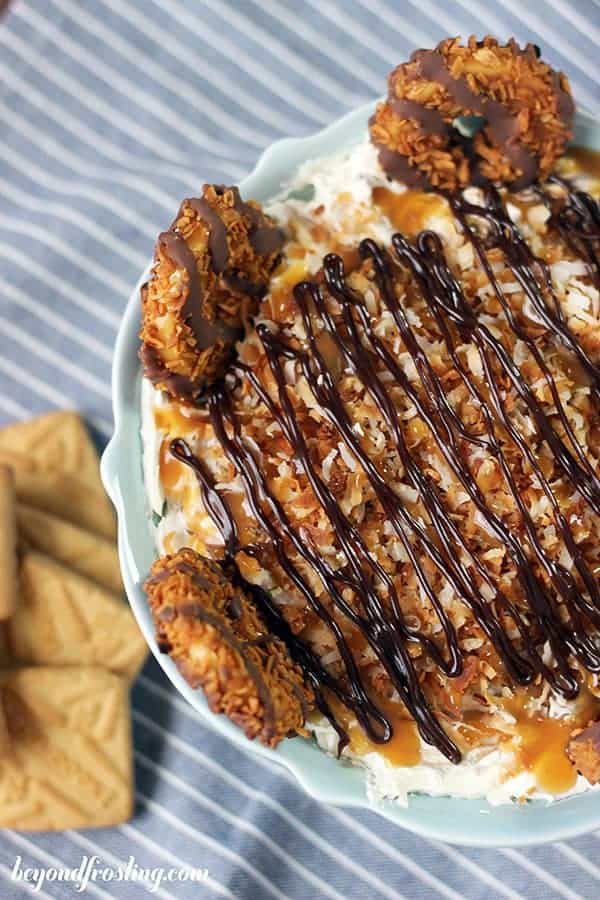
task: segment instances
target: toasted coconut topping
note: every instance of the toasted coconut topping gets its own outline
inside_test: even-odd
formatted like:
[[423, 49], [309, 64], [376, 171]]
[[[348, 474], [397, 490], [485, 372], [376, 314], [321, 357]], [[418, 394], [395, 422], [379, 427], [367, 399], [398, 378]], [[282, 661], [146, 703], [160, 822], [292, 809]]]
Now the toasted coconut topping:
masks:
[[[494, 710], [503, 693], [526, 691], [535, 704], [549, 687], [570, 698], [582, 683], [596, 692], [596, 652], [587, 640], [572, 637], [571, 616], [593, 633], [596, 616], [587, 600], [575, 598], [570, 584], [592, 591], [600, 552], [594, 536], [600, 508], [600, 470], [596, 452], [599, 321], [591, 315], [597, 274], [579, 266], [595, 213], [567, 184], [548, 183], [540, 198], [521, 199], [519, 228], [511, 221], [512, 194], [470, 189], [447, 205], [445, 243], [427, 231], [411, 242], [397, 237], [388, 251], [367, 240], [354, 254], [326, 256], [314, 279], [267, 296], [233, 366], [236, 378], [210, 389], [206, 407], [191, 419], [160, 410], [168, 426], [162, 457], [168, 503], [183, 510], [193, 546], [206, 555], [234, 554], [244, 578], [268, 591], [293, 631], [319, 659], [352, 711], [360, 681], [368, 698], [364, 730], [373, 741], [387, 738], [373, 707], [392, 696], [402, 714], [417, 717], [423, 737], [457, 757], [440, 732], [439, 724], [458, 746], [464, 721], [473, 711]], [[172, 452], [178, 437], [184, 438], [204, 475], [204, 496], [194, 472]], [[387, 651], [393, 640], [413, 681], [408, 692]], [[223, 505], [237, 524], [219, 539]], [[544, 280], [545, 265], [557, 279], [552, 287]], [[208, 502], [207, 484], [221, 500]], [[529, 216], [541, 204], [548, 216]], [[435, 548], [453, 546], [447, 558]]]
[[[227, 378], [209, 386], [203, 407], [192, 411], [162, 397], [151, 412], [159, 439], [157, 470], [166, 505], [156, 536], [162, 552], [172, 553], [184, 544], [213, 559], [234, 560], [244, 581], [265, 591], [294, 638], [284, 640], [315, 690], [317, 706], [336, 730], [342, 752], [378, 752], [400, 767], [396, 750], [413, 719], [425, 759], [433, 746], [455, 764], [473, 749], [510, 748], [520, 769], [537, 773], [536, 754], [548, 751], [545, 733], [566, 772], [556, 792], [569, 790], [576, 771], [564, 757], [571, 730], [598, 718], [600, 655], [600, 456], [600, 213], [590, 172], [580, 173], [571, 154], [558, 162], [557, 174], [517, 192], [522, 176], [548, 172], [567, 135], [570, 103], [566, 84], [539, 61], [534, 50], [481, 42], [445, 42], [418, 66], [443, 65], [492, 111], [502, 104], [502, 126], [520, 129], [500, 154], [500, 139], [489, 123], [474, 143], [488, 141], [503, 158], [500, 169], [487, 168], [483, 148], [476, 163], [463, 144], [448, 142], [449, 175], [439, 191], [408, 190], [411, 173], [434, 170], [407, 161], [398, 184], [390, 183], [369, 140], [336, 156], [309, 161], [268, 209], [286, 229], [285, 257], [237, 350]], [[408, 76], [395, 99], [404, 103], [405, 136], [414, 122], [433, 128], [445, 101], [444, 130], [453, 122], [452, 93], [432, 76], [432, 103], [412, 94]], [[532, 141], [542, 134], [535, 102], [526, 107], [525, 69], [532, 75], [541, 118], [557, 125], [549, 155]], [[490, 75], [496, 58], [513, 69], [515, 83], [501, 88]], [[476, 171], [501, 183], [474, 186]], [[488, 77], [474, 68], [490, 54]]]

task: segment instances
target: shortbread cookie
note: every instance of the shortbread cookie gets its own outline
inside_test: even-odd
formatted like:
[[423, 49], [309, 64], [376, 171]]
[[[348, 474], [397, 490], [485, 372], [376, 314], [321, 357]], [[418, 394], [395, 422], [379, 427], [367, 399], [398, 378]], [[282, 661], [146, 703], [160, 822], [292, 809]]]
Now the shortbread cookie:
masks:
[[43, 468], [75, 473], [92, 488], [98, 485], [98, 458], [96, 450], [84, 424], [81, 419], [75, 412], [66, 410], [53, 412], [25, 421], [20, 421], [4, 427], [0, 430], [0, 451], [18, 452], [38, 462]]
[[118, 593], [123, 591], [117, 550], [115, 543], [79, 527], [63, 519], [29, 505], [20, 503], [17, 508], [17, 517], [20, 542], [27, 547], [42, 552], [78, 573], [92, 579], [109, 590]]
[[94, 667], [59, 668], [37, 667], [0, 672], [0, 686], [4, 700], [10, 745], [0, 762], [0, 827], [28, 831], [58, 830], [116, 825], [130, 819], [133, 808], [133, 775], [127, 681], [103, 669]]
[[41, 665], [100, 665], [118, 674], [131, 678], [137, 674], [147, 656], [147, 645], [130, 610], [119, 597], [41, 554], [34, 552], [24, 554], [21, 569], [22, 599], [16, 614], [6, 625], [8, 637], [8, 651], [13, 662]]
[[4, 694], [4, 690], [0, 687], [0, 769], [1, 767], [1, 760], [9, 751], [11, 747], [11, 741], [8, 726], [8, 722], [6, 712], [6, 707]]
[[87, 530], [112, 540], [116, 537], [114, 515], [100, 482], [94, 490], [77, 475], [56, 470], [45, 470], [35, 461], [17, 453], [0, 451], [0, 459], [12, 467], [15, 475], [16, 492], [18, 500], [57, 516], [64, 518]]
[[15, 473], [17, 495], [20, 500], [65, 518], [92, 531], [114, 539], [116, 535], [115, 519], [110, 502], [104, 491], [100, 478], [97, 452], [82, 420], [73, 412], [60, 410], [25, 422], [17, 422], [0, 429], [0, 462], [11, 466]]
[[16, 508], [14, 475], [10, 467], [0, 465], [0, 612], [0, 620], [4, 620], [10, 617], [16, 609], [18, 604], [17, 539]]

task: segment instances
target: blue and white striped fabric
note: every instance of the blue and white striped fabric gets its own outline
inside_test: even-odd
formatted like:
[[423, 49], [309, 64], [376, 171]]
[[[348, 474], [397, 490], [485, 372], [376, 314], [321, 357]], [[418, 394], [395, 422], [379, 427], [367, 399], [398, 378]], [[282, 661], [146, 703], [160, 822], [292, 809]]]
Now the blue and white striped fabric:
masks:
[[[15, 0], [0, 26], [0, 419], [8, 421], [64, 405], [81, 409], [102, 443], [111, 432], [109, 366], [119, 320], [131, 288], [151, 253], [154, 237], [172, 218], [179, 200], [207, 181], [236, 181], [252, 168], [259, 152], [276, 138], [312, 132], [357, 103], [382, 92], [387, 71], [417, 46], [429, 46], [448, 34], [490, 33], [539, 43], [549, 61], [568, 72], [579, 104], [600, 114], [600, 7], [596, 0], [485, 3], [474, 0], [305, 0]], [[218, 896], [259, 900], [271, 898], [381, 898], [483, 900], [531, 898], [543, 893], [550, 900], [591, 900], [600, 896], [599, 834], [540, 849], [492, 851], [459, 850], [414, 837], [370, 813], [325, 808], [303, 794], [289, 776], [265, 761], [236, 749], [206, 728], [170, 688], [155, 663], [149, 663], [133, 692], [138, 811], [130, 825], [104, 831], [46, 836], [0, 835], [0, 897], [26, 897], [26, 888], [9, 880], [17, 854], [28, 866], [78, 865], [83, 855], [97, 854], [110, 866], [134, 857], [142, 867], [190, 865], [209, 869], [210, 878], [204, 885], [163, 884], [157, 896], [183, 899]], [[89, 896], [135, 899], [147, 893], [139, 884], [89, 885]], [[61, 898], [74, 895], [71, 886], [50, 883], [39, 896]]]

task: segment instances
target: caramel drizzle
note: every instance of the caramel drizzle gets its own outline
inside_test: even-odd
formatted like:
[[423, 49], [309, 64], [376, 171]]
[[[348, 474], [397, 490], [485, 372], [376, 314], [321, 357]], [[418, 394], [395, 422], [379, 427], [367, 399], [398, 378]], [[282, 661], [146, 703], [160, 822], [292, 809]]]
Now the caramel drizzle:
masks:
[[[539, 440], [547, 446], [564, 475], [595, 512], [600, 514], [600, 481], [571, 428], [552, 375], [536, 343], [513, 310], [489, 262], [486, 251], [498, 246], [535, 310], [557, 340], [576, 356], [597, 391], [600, 371], [565, 323], [546, 265], [531, 252], [493, 188], [487, 188], [485, 207], [454, 196], [449, 200], [484, 269], [512, 332], [527, 345], [549, 388], [566, 437], [560, 436], [506, 349], [480, 320], [449, 268], [438, 236], [423, 231], [413, 246], [399, 233], [392, 240], [395, 261], [372, 240], [360, 242], [360, 256], [371, 261], [382, 302], [390, 312], [419, 375], [422, 391], [418, 391], [374, 331], [364, 297], [347, 285], [342, 258], [330, 253], [323, 261], [324, 282], [341, 309], [341, 323], [334, 322], [318, 282], [302, 282], [293, 289], [307, 335], [307, 350], [293, 348], [260, 324], [256, 327], [277, 388], [276, 404], [252, 369], [238, 362], [232, 370], [248, 382], [279, 424], [334, 531], [347, 560], [343, 570], [332, 570], [308, 536], [293, 527], [244, 439], [225, 384], [214, 385], [208, 396], [209, 416], [218, 441], [241, 478], [252, 513], [273, 546], [279, 565], [333, 636], [345, 670], [344, 679], [334, 679], [291, 631], [273, 601], [257, 588], [254, 594], [303, 666], [317, 694], [317, 701], [340, 735], [340, 750], [349, 738], [330, 710], [322, 689], [328, 689], [353, 712], [370, 740], [383, 744], [393, 736], [392, 725], [369, 695], [337, 619], [321, 602], [286, 551], [286, 542], [315, 570], [335, 609], [357, 627], [374, 651], [424, 738], [455, 763], [461, 758], [458, 748], [442, 729], [421, 688], [408, 646], [416, 641], [449, 678], [462, 672], [463, 659], [455, 630], [426, 575], [415, 550], [425, 554], [475, 616], [515, 683], [526, 685], [539, 674], [568, 699], [576, 696], [580, 685], [569, 660], [572, 655], [590, 672], [600, 672], [600, 653], [588, 631], [600, 629], [600, 591], [548, 481], [528, 443], [513, 423], [497, 380], [498, 371], [508, 379], [529, 412]], [[282, 365], [291, 358], [298, 363], [320, 407], [360, 463], [439, 620], [445, 640], [445, 653], [432, 639], [407, 625], [393, 581], [366, 547], [358, 530], [343, 512], [312, 459], [288, 393]], [[415, 459], [405, 441], [392, 398], [373, 363], [374, 356], [392, 374], [424, 420], [444, 458], [516, 568], [517, 580], [528, 605], [529, 623], [495, 583], [446, 510], [441, 492]], [[350, 369], [376, 402], [392, 435], [409, 482], [416, 489], [429, 520], [427, 528], [417, 522], [358, 442], [333, 374], [319, 348], [310, 313], [312, 304]], [[436, 323], [455, 370], [482, 413], [485, 435], [470, 434], [448, 401], [441, 382], [424, 352], [393, 289], [393, 266], [408, 269]], [[497, 424], [520, 451], [549, 501], [558, 533], [572, 558], [580, 581], [545, 551], [496, 433]], [[519, 539], [489, 507], [460, 451], [459, 439], [483, 447], [496, 459], [521, 517], [527, 543], [545, 578], [540, 578]], [[554, 216], [563, 237], [585, 247], [591, 277], [599, 278], [596, 242], [600, 240], [598, 206], [586, 195], [573, 191]], [[229, 559], [239, 550], [259, 556], [259, 547], [241, 547], [233, 516], [202, 466], [183, 441], [173, 441], [170, 451], [197, 474], [206, 508], [221, 531]], [[485, 397], [458, 356], [455, 334], [477, 348], [489, 394]], [[519, 653], [500, 622], [501, 612], [513, 619], [523, 643]], [[538, 648], [549, 641], [556, 665], [545, 664]], [[348, 586], [360, 602], [360, 612], [341, 595]], [[554, 597], [563, 603], [569, 617], [563, 623]], [[487, 222], [488, 234], [482, 239], [474, 222]], [[487, 601], [479, 583], [493, 593]], [[381, 600], [381, 585], [388, 601]]]

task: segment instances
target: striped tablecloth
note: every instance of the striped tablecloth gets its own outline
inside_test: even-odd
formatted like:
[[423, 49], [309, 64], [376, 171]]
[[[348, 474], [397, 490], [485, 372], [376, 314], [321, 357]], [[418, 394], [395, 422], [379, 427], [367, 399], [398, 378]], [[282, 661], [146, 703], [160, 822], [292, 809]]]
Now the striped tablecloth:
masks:
[[[15, 0], [0, 25], [0, 418], [7, 421], [56, 407], [79, 407], [102, 443], [111, 432], [110, 363], [117, 327], [129, 292], [147, 261], [157, 232], [171, 221], [179, 200], [205, 181], [236, 181], [251, 169], [260, 151], [276, 138], [313, 132], [347, 109], [381, 92], [387, 71], [417, 46], [430, 46], [445, 35], [475, 32], [538, 42], [549, 61], [567, 71], [579, 103], [600, 114], [600, 7], [596, 0], [548, 0], [544, 3], [411, 0], [304, 0]], [[83, 856], [96, 854], [109, 866], [133, 857], [143, 867], [192, 865], [209, 869], [204, 885], [164, 884], [157, 896], [182, 898], [222, 896], [258, 900], [270, 898], [447, 898], [473, 900], [532, 898], [591, 900], [600, 895], [599, 834], [533, 850], [459, 850], [415, 837], [369, 813], [326, 808], [305, 796], [286, 773], [218, 738], [171, 689], [153, 661], [135, 684], [133, 706], [138, 809], [132, 823], [117, 829], [46, 836], [0, 833], [0, 897], [26, 897], [27, 889], [9, 879], [17, 855], [30, 866], [77, 866]], [[91, 897], [136, 898], [147, 893], [139, 884], [95, 885], [86, 890]], [[54, 898], [75, 896], [71, 886], [48, 884], [39, 895]]]

